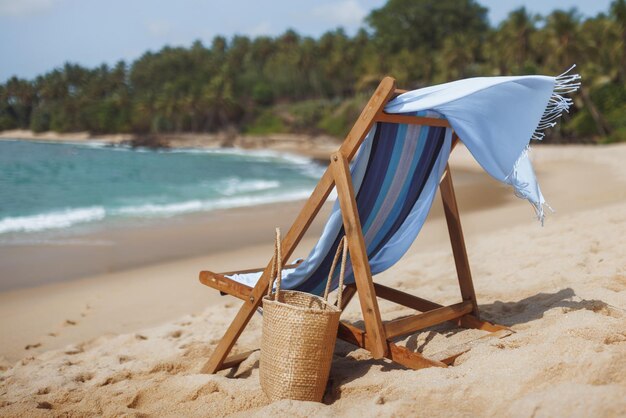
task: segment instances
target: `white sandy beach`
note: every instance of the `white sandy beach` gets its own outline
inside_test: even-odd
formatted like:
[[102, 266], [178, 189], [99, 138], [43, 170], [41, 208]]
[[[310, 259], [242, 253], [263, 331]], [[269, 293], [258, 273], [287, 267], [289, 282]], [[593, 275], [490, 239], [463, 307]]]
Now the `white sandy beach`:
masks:
[[[323, 403], [284, 401], [269, 404], [258, 383], [258, 352], [235, 369], [208, 376], [198, 373], [240, 305], [238, 301], [198, 284], [197, 273], [204, 268], [217, 271], [263, 266], [271, 256], [273, 222], [266, 226], [268, 243], [258, 243], [259, 230], [254, 231], [254, 245], [214, 250], [205, 256], [156, 263], [132, 269], [0, 293], [0, 416], [274, 416], [411, 416], [626, 417], [626, 164], [626, 145], [599, 147], [569, 146], [538, 146], [533, 152], [543, 193], [557, 212], [547, 218], [545, 228], [539, 226], [529, 205], [483, 174], [463, 148], [454, 153], [451, 161], [467, 245], [479, 303], [484, 319], [511, 327], [515, 334], [500, 340], [485, 340], [455, 360], [454, 367], [407, 370], [388, 362], [372, 360], [367, 353], [342, 342], [337, 344], [329, 385]], [[460, 301], [450, 249], [439, 202], [414, 246], [399, 264], [374, 279], [443, 304]], [[409, 349], [430, 353], [482, 336], [480, 331], [439, 327], [402, 340]], [[235, 348], [241, 351], [259, 347], [261, 318], [255, 318]], [[384, 319], [392, 319], [410, 312], [386, 302], [381, 303]], [[276, 214], [275, 223], [288, 223], [295, 215], [296, 207]], [[359, 303], [351, 302], [344, 318], [358, 320]], [[313, 242], [310, 236], [297, 255], [304, 257]], [[232, 230], [237, 230], [237, 219], [229, 219]], [[181, 238], [171, 234], [171, 245]]]

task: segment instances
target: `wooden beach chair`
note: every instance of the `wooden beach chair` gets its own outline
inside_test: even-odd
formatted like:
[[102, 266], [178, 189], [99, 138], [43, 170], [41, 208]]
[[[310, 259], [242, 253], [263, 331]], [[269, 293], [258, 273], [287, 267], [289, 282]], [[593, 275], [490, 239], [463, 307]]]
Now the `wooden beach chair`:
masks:
[[[446, 306], [374, 282], [369, 260], [352, 177], [349, 165], [375, 123], [379, 126], [403, 125], [408, 126], [417, 125], [439, 129], [440, 137], [445, 130], [449, 136], [452, 129], [447, 120], [442, 118], [384, 113], [384, 108], [388, 101], [404, 91], [396, 89], [394, 78], [386, 77], [379, 85], [337, 152], [331, 154], [329, 166], [282, 241], [283, 260], [289, 259], [313, 220], [331, 192], [336, 187], [343, 226], [348, 242], [354, 283], [346, 285], [343, 295], [343, 309], [356, 294], [360, 303], [365, 330], [343, 321], [339, 325], [338, 337], [370, 352], [374, 359], [386, 358], [413, 370], [428, 367], [446, 367], [471, 347], [471, 343], [454, 347], [430, 358], [394, 343], [393, 339], [448, 321], [463, 327], [488, 331], [487, 336], [503, 337], [511, 332], [508, 328], [481, 320], [470, 271], [450, 169], [447, 165], [439, 183], [461, 294], [461, 302]], [[212, 373], [238, 365], [253, 352], [248, 352], [228, 357], [229, 353], [256, 310], [262, 303], [262, 297], [267, 293], [272, 261], [264, 269], [248, 270], [218, 274], [208, 271], [200, 271], [200, 282], [221, 292], [241, 299], [244, 303], [201, 372]], [[382, 321], [377, 298], [391, 301], [419, 312], [413, 315], [388, 321]], [[260, 276], [253, 287], [235, 280], [229, 276], [256, 272]], [[460, 139], [452, 131], [451, 149]], [[297, 265], [289, 265], [286, 269], [297, 268]], [[329, 271], [326, 267], [323, 274], [327, 275]]]

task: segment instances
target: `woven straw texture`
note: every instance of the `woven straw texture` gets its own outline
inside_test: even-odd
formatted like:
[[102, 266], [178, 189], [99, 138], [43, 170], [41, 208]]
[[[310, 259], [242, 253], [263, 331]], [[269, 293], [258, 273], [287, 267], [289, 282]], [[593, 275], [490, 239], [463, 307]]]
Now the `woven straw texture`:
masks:
[[330, 370], [341, 310], [337, 307], [330, 305], [320, 297], [295, 291], [282, 291], [281, 302], [265, 297], [263, 301], [263, 322], [260, 365], [260, 379], [262, 388], [270, 400], [291, 399], [321, 402], [325, 390]]
[[[347, 252], [346, 239], [342, 239], [331, 268], [323, 298], [312, 294], [295, 291], [281, 291], [282, 265], [280, 232], [277, 228], [274, 259], [271, 277], [276, 279], [276, 292], [272, 294], [273, 280], [271, 280], [267, 295], [263, 299], [263, 320], [260, 365], [260, 381], [262, 389], [271, 401], [288, 399], [320, 402], [324, 394], [331, 366], [341, 311], [341, 297]], [[342, 260], [339, 278], [339, 288], [337, 306], [327, 303], [332, 276], [342, 250]]]

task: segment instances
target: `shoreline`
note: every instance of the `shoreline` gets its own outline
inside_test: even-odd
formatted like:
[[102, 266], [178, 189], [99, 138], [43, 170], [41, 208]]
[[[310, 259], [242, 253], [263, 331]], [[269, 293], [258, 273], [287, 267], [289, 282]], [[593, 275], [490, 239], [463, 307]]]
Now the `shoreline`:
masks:
[[226, 149], [230, 148], [244, 150], [268, 150], [306, 157], [323, 164], [327, 163], [331, 153], [335, 152], [342, 143], [339, 139], [325, 135], [285, 134], [251, 135], [242, 134], [230, 135], [223, 133], [171, 133], [143, 136], [132, 134], [113, 134], [93, 135], [88, 132], [65, 133], [49, 132], [36, 133], [28, 130], [12, 130], [8, 131], [0, 131], [0, 140], [14, 140], [37, 141], [56, 143], [103, 143], [114, 146], [144, 147], [158, 149], [181, 149], [185, 148], [198, 149]]
[[[95, 275], [118, 272], [173, 261], [234, 250], [242, 246], [252, 246], [271, 241], [273, 226], [278, 226], [285, 231], [303, 204], [302, 200], [297, 200], [187, 214], [163, 218], [112, 221], [98, 225], [80, 225], [64, 230], [53, 230], [21, 234], [0, 242], [1, 253], [0, 258], [0, 292], [40, 286], [63, 281], [69, 281]], [[319, 233], [330, 208], [329, 202], [321, 209], [319, 218], [311, 225], [311, 234]]]

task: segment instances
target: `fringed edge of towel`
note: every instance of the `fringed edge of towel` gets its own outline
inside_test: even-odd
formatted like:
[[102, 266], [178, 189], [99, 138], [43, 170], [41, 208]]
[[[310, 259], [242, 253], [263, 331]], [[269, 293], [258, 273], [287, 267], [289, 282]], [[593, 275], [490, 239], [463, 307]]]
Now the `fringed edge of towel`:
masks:
[[559, 76], [555, 78], [555, 83], [552, 94], [549, 100], [543, 115], [532, 136], [531, 139], [536, 140], [542, 140], [545, 135], [545, 130], [554, 127], [557, 123], [558, 119], [562, 116], [564, 112], [568, 113], [573, 101], [571, 98], [562, 95], [572, 93], [579, 89], [581, 85], [581, 76], [578, 74], [569, 74], [576, 66], [575, 64]]
[[547, 204], [538, 187], [538, 200], [534, 201], [530, 196], [528, 190], [529, 184], [519, 180], [518, 175], [518, 170], [520, 165], [524, 161], [528, 160], [530, 149], [530, 140], [542, 140], [545, 136], [545, 131], [550, 128], [554, 127], [565, 112], [569, 113], [569, 109], [573, 103], [572, 99], [563, 95], [572, 93], [578, 90], [581, 85], [581, 77], [578, 73], [569, 74], [576, 66], [575, 64], [566, 71], [555, 78], [554, 88], [544, 112], [527, 145], [518, 158], [511, 173], [507, 177], [507, 181], [514, 187], [515, 195], [521, 198], [529, 200], [535, 211], [537, 218], [543, 227], [545, 216], [545, 207], [552, 212], [555, 211]]

